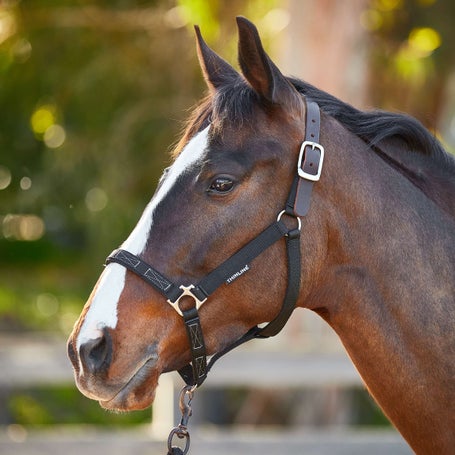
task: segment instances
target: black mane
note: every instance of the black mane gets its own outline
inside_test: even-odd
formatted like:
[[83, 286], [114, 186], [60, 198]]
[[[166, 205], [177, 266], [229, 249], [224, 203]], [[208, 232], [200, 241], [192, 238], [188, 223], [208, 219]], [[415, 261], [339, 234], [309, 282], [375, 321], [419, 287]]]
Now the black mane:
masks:
[[447, 159], [447, 154], [438, 141], [419, 121], [409, 115], [378, 110], [372, 111], [361, 111], [317, 88], [300, 80], [289, 78], [290, 81], [301, 94], [310, 98], [317, 102], [323, 111], [343, 124], [347, 129], [367, 142], [370, 146], [376, 146], [385, 140], [393, 137], [402, 139], [411, 150], [431, 156], [437, 159]]

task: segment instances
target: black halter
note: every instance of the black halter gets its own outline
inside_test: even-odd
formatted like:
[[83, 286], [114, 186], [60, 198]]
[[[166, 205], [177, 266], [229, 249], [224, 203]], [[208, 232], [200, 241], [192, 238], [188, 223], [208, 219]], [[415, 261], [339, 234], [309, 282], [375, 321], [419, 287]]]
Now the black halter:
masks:
[[[188, 385], [201, 386], [214, 363], [222, 356], [236, 347], [254, 338], [266, 338], [276, 335], [283, 328], [293, 311], [299, 294], [301, 258], [300, 253], [300, 242], [301, 222], [299, 217], [307, 214], [309, 208], [313, 183], [319, 179], [321, 173], [325, 149], [319, 144], [320, 120], [319, 106], [314, 102], [307, 100], [305, 141], [301, 145], [297, 168], [297, 174], [294, 179], [285, 208], [278, 216], [276, 221], [224, 262], [194, 285], [177, 285], [134, 254], [122, 249], [115, 250], [106, 260], [106, 265], [113, 262], [120, 264], [139, 276], [167, 298], [167, 301], [183, 318], [190, 343], [192, 362], [178, 371]], [[288, 272], [288, 281], [285, 297], [279, 314], [263, 328], [255, 326], [244, 335], [221, 351], [212, 356], [208, 364], [206, 358], [206, 349], [198, 312], [200, 307], [214, 291], [224, 284], [229, 284], [249, 270], [251, 261], [281, 238], [286, 240]], [[179, 305], [180, 299], [185, 296], [190, 296], [195, 304], [190, 310], [181, 310]], [[288, 228], [282, 219], [284, 214], [297, 219], [298, 227]]]

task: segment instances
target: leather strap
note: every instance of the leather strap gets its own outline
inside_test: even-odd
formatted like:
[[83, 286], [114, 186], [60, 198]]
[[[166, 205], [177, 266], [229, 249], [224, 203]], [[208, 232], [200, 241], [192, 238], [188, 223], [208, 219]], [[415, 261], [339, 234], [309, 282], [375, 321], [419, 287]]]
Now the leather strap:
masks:
[[190, 347], [192, 359], [191, 363], [185, 368], [179, 370], [180, 375], [188, 385], [200, 385], [205, 379], [208, 373], [207, 369], [206, 350], [205, 344], [199, 316], [197, 309], [194, 307], [189, 310], [183, 312], [183, 317], [188, 338], [190, 342]]
[[306, 118], [305, 139], [301, 146], [298, 163], [297, 175], [294, 180], [293, 187], [288, 200], [286, 212], [295, 216], [305, 216], [309, 211], [313, 186], [314, 182], [318, 180], [321, 172], [324, 155], [324, 148], [319, 144], [320, 128], [320, 110], [318, 104], [312, 101], [307, 101], [306, 108]]
[[109, 255], [105, 261], [105, 265], [112, 263], [117, 263], [121, 265], [139, 276], [158, 291], [164, 295], [170, 300], [173, 301], [179, 297], [182, 293], [181, 289], [178, 287], [171, 281], [147, 263], [135, 255], [126, 250], [120, 249], [116, 249]]
[[295, 308], [299, 293], [300, 287], [301, 264], [300, 241], [300, 236], [301, 232], [298, 228], [289, 232], [286, 237], [287, 264], [288, 278], [286, 292], [279, 314], [269, 323], [257, 333], [256, 338], [267, 338], [277, 335], [283, 328], [287, 322]]

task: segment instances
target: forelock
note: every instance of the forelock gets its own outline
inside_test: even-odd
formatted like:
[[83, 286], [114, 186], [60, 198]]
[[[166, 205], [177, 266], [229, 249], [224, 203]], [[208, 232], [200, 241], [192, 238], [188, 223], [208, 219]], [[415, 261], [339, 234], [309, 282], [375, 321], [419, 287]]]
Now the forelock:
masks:
[[240, 127], [246, 123], [250, 123], [253, 118], [254, 106], [259, 104], [259, 97], [245, 80], [240, 78], [220, 88], [215, 93], [210, 94], [199, 103], [193, 110], [188, 120], [185, 125], [184, 131], [181, 139], [175, 148], [172, 154], [174, 158], [178, 156], [183, 148], [196, 133], [211, 124], [215, 132], [223, 129], [227, 122], [234, 127]]
[[245, 123], [250, 123], [253, 117], [254, 107], [259, 101], [258, 96], [248, 83], [240, 78], [233, 83], [223, 87], [216, 92], [212, 99], [212, 107], [211, 120], [212, 124], [221, 126], [227, 121], [235, 127], [241, 126]]

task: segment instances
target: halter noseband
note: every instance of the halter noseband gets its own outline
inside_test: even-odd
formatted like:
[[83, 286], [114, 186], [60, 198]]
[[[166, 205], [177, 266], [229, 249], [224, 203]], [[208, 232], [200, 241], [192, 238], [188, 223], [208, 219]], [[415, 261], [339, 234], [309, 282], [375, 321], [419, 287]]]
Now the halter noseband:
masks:
[[[196, 284], [178, 286], [137, 256], [123, 249], [114, 250], [106, 260], [106, 265], [110, 263], [118, 263], [136, 274], [166, 297], [167, 301], [183, 319], [190, 343], [192, 362], [181, 369], [179, 373], [187, 384], [196, 387], [202, 384], [214, 363], [222, 356], [236, 347], [254, 338], [266, 338], [276, 335], [283, 328], [293, 311], [299, 294], [301, 258], [300, 253], [300, 242], [301, 222], [299, 217], [307, 214], [309, 208], [313, 183], [318, 181], [321, 173], [325, 149], [319, 144], [320, 124], [320, 111], [317, 103], [307, 100], [306, 105], [306, 122], [305, 139], [301, 146], [298, 160], [297, 171], [284, 210], [278, 215], [277, 220]], [[223, 284], [229, 284], [249, 270], [251, 261], [284, 236], [286, 242], [288, 273], [288, 281], [285, 297], [279, 314], [263, 328], [256, 326], [226, 348], [212, 356], [208, 364], [206, 358], [206, 349], [198, 312], [200, 308], [211, 294]], [[182, 310], [179, 305], [181, 299], [186, 296], [191, 297], [194, 301], [194, 306], [188, 310]], [[297, 219], [297, 228], [288, 228], [282, 219], [284, 214]]]

